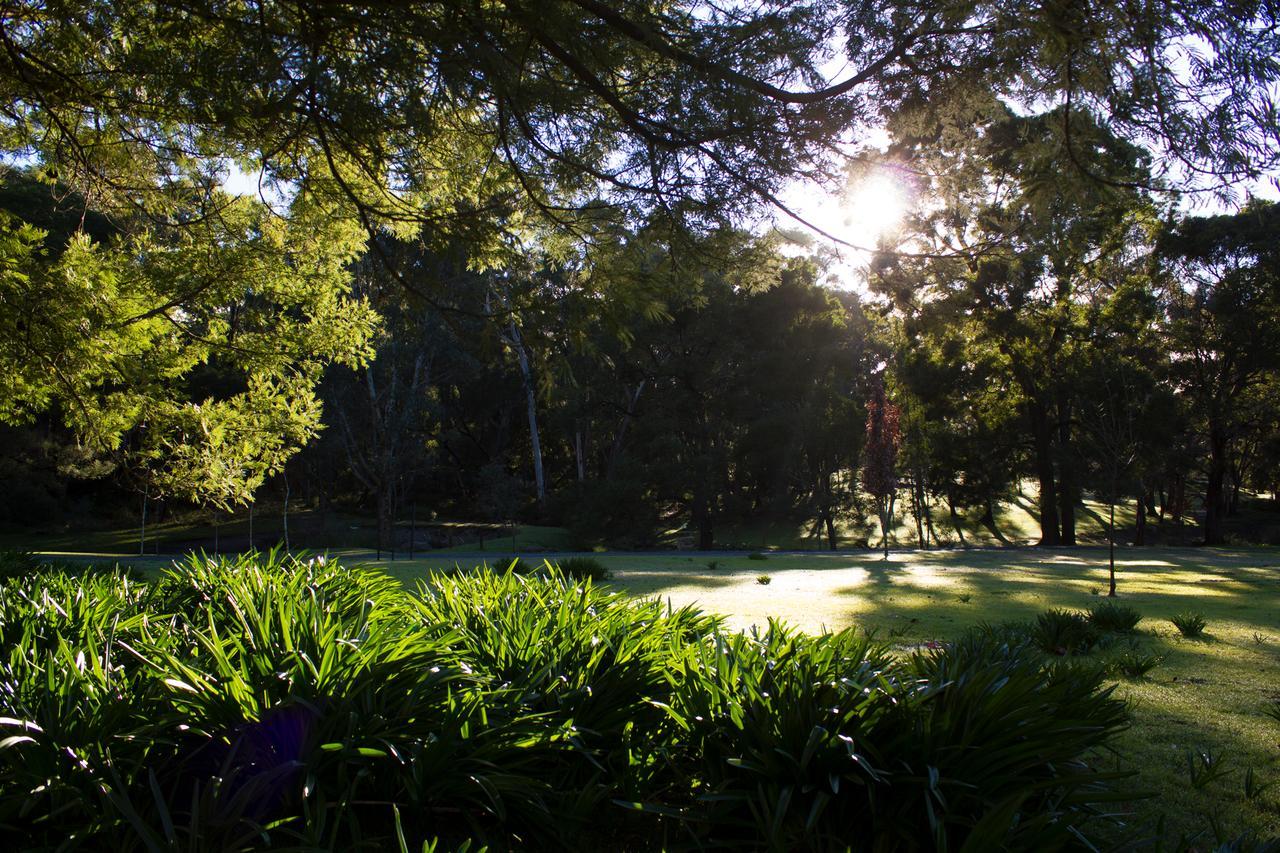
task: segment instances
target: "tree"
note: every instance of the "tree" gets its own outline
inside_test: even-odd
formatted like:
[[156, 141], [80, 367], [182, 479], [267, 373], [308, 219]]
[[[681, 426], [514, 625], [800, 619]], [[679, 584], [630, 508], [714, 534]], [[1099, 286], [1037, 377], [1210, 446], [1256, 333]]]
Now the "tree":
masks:
[[[937, 335], [946, 325], [960, 328], [971, 359], [993, 362], [1018, 391], [1034, 479], [1038, 480], [1041, 545], [1075, 544], [1075, 513], [1081, 497], [1074, 449], [1078, 378], [1087, 331], [1085, 317], [1096, 268], [1118, 257], [1132, 263], [1147, 244], [1144, 223], [1151, 218], [1150, 203], [1140, 186], [1149, 181], [1149, 156], [1080, 109], [1062, 108], [1032, 116], [1018, 115], [993, 96], [975, 96], [957, 103], [923, 107], [890, 122], [895, 141], [888, 154], [926, 176], [921, 192], [936, 198], [908, 227], [932, 251], [912, 258], [883, 254], [874, 268], [873, 286], [893, 299], [895, 311], [914, 320], [913, 329]], [[1097, 182], [1069, 154], [1069, 142], [1088, 144], [1091, 167], [1125, 179], [1121, 185]], [[920, 300], [913, 291], [927, 287], [929, 298]]]
[[154, 467], [158, 491], [222, 505], [242, 502], [319, 428], [319, 407], [314, 387], [327, 363], [361, 364], [377, 319], [366, 303], [351, 296], [348, 266], [363, 245], [358, 230], [326, 219], [300, 192], [287, 219], [274, 216], [263, 205], [248, 199], [226, 199], [217, 215], [173, 229], [159, 225], [98, 240], [82, 229], [58, 237], [24, 222], [21, 212], [0, 211], [0, 337], [0, 420], [21, 423], [53, 407], [90, 446], [105, 449], [129, 446], [135, 460]]
[[[1090, 156], [1090, 115], [1121, 137], [1155, 139], [1186, 174], [1207, 174], [1219, 188], [1274, 167], [1275, 10], [1264, 0], [1133, 4], [1111, 0], [1080, 6], [999, 0], [760, 3], [747, 8], [695, 2], [568, 0], [397, 4], [124, 2], [18, 0], [5, 7], [0, 33], [0, 152], [109, 217], [121, 236], [109, 245], [78, 236], [48, 260], [38, 257], [39, 236], [17, 220], [3, 226], [9, 312], [27, 317], [0, 357], [12, 379], [0, 391], [0, 415], [11, 420], [60, 406], [74, 427], [105, 447], [135, 442], [169, 489], [224, 503], [241, 500], [316, 429], [315, 384], [325, 363], [358, 363], [369, 354], [372, 314], [349, 294], [344, 265], [388, 233], [442, 244], [465, 239], [477, 269], [497, 268], [517, 245], [569, 255], [602, 224], [623, 228], [659, 215], [700, 236], [751, 217], [793, 179], [827, 179], [838, 171], [842, 141], [861, 142], [869, 126], [909, 106], [997, 90], [1013, 104], [1053, 104], [1062, 152], [1094, 183], [1133, 182]], [[244, 389], [228, 396], [189, 400], [179, 390], [194, 364], [212, 361], [242, 376]], [[220, 191], [232, 168], [259, 180], [261, 204]], [[852, 70], [836, 81], [823, 76], [835, 45]], [[1175, 45], [1187, 58], [1188, 74], [1165, 60]], [[394, 269], [401, 286], [415, 288], [410, 270]]]
[[1095, 339], [1093, 369], [1077, 412], [1083, 440], [1079, 448], [1085, 481], [1103, 496], [1108, 506], [1109, 597], [1116, 596], [1115, 549], [1115, 506], [1125, 497], [1136, 496], [1140, 514], [1145, 497], [1144, 483], [1155, 457], [1168, 442], [1160, 440], [1168, 436], [1175, 403], [1167, 389], [1157, 385], [1149, 369], [1132, 349], [1126, 351], [1122, 344], [1104, 330]]
[[1187, 218], [1170, 226], [1160, 238], [1159, 248], [1170, 275], [1165, 293], [1171, 347], [1181, 356], [1175, 363], [1175, 380], [1192, 401], [1202, 422], [1208, 451], [1204, 508], [1204, 542], [1211, 545], [1224, 544], [1223, 518], [1227, 509], [1226, 481], [1230, 462], [1243, 431], [1240, 402], [1249, 391], [1280, 371], [1280, 205], [1256, 201], [1237, 214]]
[[865, 452], [865, 462], [863, 470], [863, 487], [876, 500], [878, 517], [881, 525], [884, 559], [888, 560], [889, 546], [889, 534], [892, 523], [893, 509], [898, 487], [897, 470], [897, 461], [900, 438], [900, 412], [897, 406], [887, 399], [883, 383], [876, 383], [867, 405]]
[[[362, 367], [332, 377], [327, 401], [332, 405], [330, 421], [336, 423], [351, 473], [374, 498], [378, 525], [378, 550], [396, 551], [394, 528], [396, 513], [403, 496], [411, 493], [428, 455], [428, 442], [433, 430], [428, 422], [433, 408], [433, 373], [442, 350], [456, 342], [430, 308], [399, 287], [373, 258], [365, 258], [355, 267], [358, 292], [376, 306], [383, 319], [374, 358]], [[385, 251], [410, 251], [410, 247], [398, 246]]]

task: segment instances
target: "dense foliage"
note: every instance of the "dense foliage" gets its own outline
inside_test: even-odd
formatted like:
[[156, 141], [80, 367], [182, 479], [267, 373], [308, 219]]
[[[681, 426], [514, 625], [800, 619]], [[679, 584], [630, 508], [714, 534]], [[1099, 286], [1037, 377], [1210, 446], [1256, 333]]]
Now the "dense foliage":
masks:
[[947, 849], [1041, 849], [1076, 845], [1092, 804], [1109, 796], [1091, 753], [1124, 725], [1125, 712], [1092, 670], [1045, 664], [992, 635], [977, 633], [942, 648], [899, 660], [856, 631], [809, 637], [774, 623], [761, 633], [729, 634], [711, 616], [620, 596], [559, 574], [469, 573], [433, 577], [412, 594], [384, 575], [327, 562], [260, 554], [228, 562], [196, 557], [149, 582], [107, 569], [76, 575], [52, 567], [5, 579], [0, 592], [0, 829], [27, 849], [383, 849], [438, 838], [447, 849], [471, 839], [498, 849], [519, 848]]
[[[872, 130], [888, 125], [898, 147], [924, 140], [943, 168], [919, 170], [971, 188], [991, 187], [965, 166], [973, 139], [1010, 142], [1008, 134], [971, 132], [1010, 103], [1025, 109], [1039, 183], [1082, 187], [1231, 190], [1276, 168], [1276, 8], [1266, 0], [1072, 4], [1001, 0], [770, 0], [743, 8], [712, 3], [577, 0], [391, 4], [56, 0], [17, 0], [0, 11], [0, 163], [46, 192], [38, 203], [7, 203], [0, 227], [0, 422], [23, 423], [47, 415], [100, 453], [120, 453], [137, 472], [140, 489], [222, 505], [245, 503], [321, 426], [317, 386], [330, 363], [364, 370], [377, 327], [369, 302], [356, 293], [352, 267], [366, 251], [405, 294], [455, 310], [466, 287], [448, 279], [438, 291], [428, 265], [385, 245], [396, 238], [441, 255], [462, 250], [454, 268], [489, 274], [491, 287], [463, 316], [489, 316], [516, 364], [531, 428], [538, 408], [531, 313], [558, 312], [561, 295], [641, 309], [647, 320], [679, 307], [600, 283], [616, 275], [637, 231], [654, 229], [669, 268], [709, 254], [701, 239], [760, 222], [762, 205], [794, 216], [780, 198], [797, 180], [835, 184], [850, 152], [874, 152]], [[680, 432], [693, 447], [681, 488], [705, 539], [727, 449], [707, 423], [727, 414], [696, 399]], [[1029, 237], [1065, 247], [1051, 260], [1069, 267], [1110, 217], [1078, 197], [1060, 205], [1012, 205], [1009, 214], [1035, 214]], [[1021, 229], [1002, 215], [971, 223], [946, 211], [945, 255], [990, 271], [984, 247], [1024, 256]], [[831, 476], [833, 456], [824, 437], [807, 444], [815, 459], [803, 466], [827, 538], [850, 490]], [[609, 276], [573, 276], [525, 300], [507, 278], [543, 258], [610, 269]], [[386, 445], [377, 443], [353, 471], [370, 491], [394, 496]], [[1036, 418], [1070, 412], [1043, 383], [1026, 383]], [[1159, 153], [1137, 170], [1126, 152], [1139, 140]], [[370, 405], [378, 422], [398, 422], [373, 384]], [[532, 472], [538, 502], [547, 492], [535, 451]], [[1061, 494], [1073, 501], [1079, 478], [1068, 469]], [[1037, 348], [1038, 334], [1017, 334], [1015, 349]], [[1045, 540], [1072, 539], [1070, 524]], [[1060, 359], [1040, 348], [1050, 371]]]

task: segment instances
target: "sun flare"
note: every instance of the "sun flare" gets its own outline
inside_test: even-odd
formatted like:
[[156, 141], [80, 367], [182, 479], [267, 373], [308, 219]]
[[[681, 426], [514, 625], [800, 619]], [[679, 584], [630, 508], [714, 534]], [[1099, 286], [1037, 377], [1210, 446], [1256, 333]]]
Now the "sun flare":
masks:
[[841, 205], [847, 212], [847, 221], [852, 231], [870, 238], [872, 244], [899, 228], [907, 211], [908, 199], [902, 186], [890, 176], [885, 174], [876, 174], [867, 178], [850, 188]]
[[882, 239], [892, 237], [900, 227], [912, 203], [910, 188], [899, 175], [891, 171], [877, 170], [854, 178], [839, 195], [801, 198], [798, 206], [804, 219], [817, 229], [849, 246], [866, 251], [875, 251]]

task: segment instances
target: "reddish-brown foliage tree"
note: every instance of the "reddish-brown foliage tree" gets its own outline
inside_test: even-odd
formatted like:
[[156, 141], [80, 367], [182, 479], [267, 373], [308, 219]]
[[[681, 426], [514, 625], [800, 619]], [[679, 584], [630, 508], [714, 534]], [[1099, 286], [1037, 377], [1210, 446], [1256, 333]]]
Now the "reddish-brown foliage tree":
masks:
[[897, 487], [896, 467], [900, 438], [900, 409], [888, 400], [882, 383], [877, 381], [867, 406], [865, 458], [863, 473], [863, 486], [875, 499], [881, 527], [885, 560], [888, 556], [888, 533], [891, 523]]

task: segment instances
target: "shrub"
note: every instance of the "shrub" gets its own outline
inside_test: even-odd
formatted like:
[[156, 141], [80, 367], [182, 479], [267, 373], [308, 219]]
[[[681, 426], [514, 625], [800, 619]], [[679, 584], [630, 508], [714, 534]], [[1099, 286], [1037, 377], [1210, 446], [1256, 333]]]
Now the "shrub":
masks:
[[545, 849], [776, 848], [1041, 849], [1072, 843], [1109, 775], [1082, 762], [1124, 726], [1124, 709], [1094, 672], [1075, 666], [1043, 666], [1036, 655], [981, 631], [907, 660], [892, 658], [868, 636], [853, 631], [811, 637], [772, 622], [765, 632], [729, 633], [712, 616], [607, 592], [551, 566], [535, 574], [483, 571], [431, 576], [412, 593], [384, 573], [276, 553], [225, 559], [195, 557], [142, 584], [117, 569], [78, 575], [54, 568], [0, 582], [0, 826], [24, 848], [54, 849], [72, 836], [86, 848], [300, 849], [405, 848], [401, 840]]
[[655, 541], [655, 531], [661, 529], [661, 513], [646, 485], [648, 478], [643, 469], [633, 463], [622, 462], [608, 479], [576, 483], [552, 500], [552, 515], [563, 520], [576, 547], [585, 550], [606, 546], [619, 547], [643, 547]]
[[992, 646], [1005, 648], [1009, 654], [1028, 654], [1039, 650], [1036, 635], [1036, 624], [1026, 621], [1011, 620], [999, 623], [982, 623], [970, 629], [969, 634], [979, 637]]
[[[851, 631], [808, 638], [771, 621], [767, 632], [717, 638], [714, 644], [688, 648], [685, 664], [672, 669], [673, 684], [679, 684], [673, 710], [687, 729], [687, 742], [700, 761], [692, 829], [729, 847], [766, 846], [772, 849], [846, 849], [855, 836], [864, 849], [967, 846], [976, 849], [1037, 849], [1065, 841], [1080, 818], [1067, 800], [1101, 780], [1080, 762], [1081, 750], [1104, 742], [1124, 725], [1124, 709], [1098, 682], [1074, 673], [1060, 674], [976, 636], [895, 665], [869, 637]], [[1094, 781], [1068, 782], [1069, 791], [1060, 784], [1077, 770]], [[1043, 791], [1033, 779], [1053, 779]], [[1072, 721], [1089, 720], [1083, 729]]]
[[1039, 614], [1032, 633], [1033, 640], [1044, 653], [1055, 655], [1067, 655], [1088, 653], [1099, 641], [1099, 634], [1084, 614], [1060, 609], [1053, 609]]
[[1194, 789], [1199, 790], [1224, 777], [1230, 773], [1229, 762], [1223, 754], [1214, 754], [1211, 750], [1199, 751], [1188, 749], [1186, 753], [1186, 759], [1189, 781]]
[[1134, 630], [1142, 617], [1138, 611], [1130, 606], [1110, 601], [1103, 601], [1093, 606], [1088, 612], [1088, 620], [1097, 630], [1118, 633], [1128, 633]]
[[1108, 663], [1108, 673], [1114, 676], [1121, 676], [1135, 679], [1140, 678], [1163, 662], [1163, 658], [1159, 656], [1142, 652], [1135, 649], [1130, 649], [1119, 654]]
[[526, 561], [521, 556], [517, 556], [505, 565], [504, 571], [514, 574], [526, 575], [534, 573], [545, 566], [536, 566]]
[[40, 564], [35, 555], [27, 552], [15, 550], [0, 551], [0, 579], [19, 578], [32, 573], [36, 571]]
[[752, 552], [747, 555], [748, 560], [763, 561], [768, 559], [767, 555], [759, 552]]
[[1197, 612], [1188, 611], [1175, 615], [1170, 620], [1184, 638], [1203, 638], [1207, 623], [1203, 615]]
[[719, 561], [715, 560], [708, 560], [706, 564], [707, 569], [711, 571], [716, 571], [719, 567]]
[[567, 576], [580, 580], [602, 581], [610, 577], [610, 573], [600, 561], [591, 557], [568, 557], [556, 561], [557, 568]]
[[756, 583], [762, 585], [769, 585], [771, 582], [771, 576], [765, 574], [761, 574], [756, 577]]

